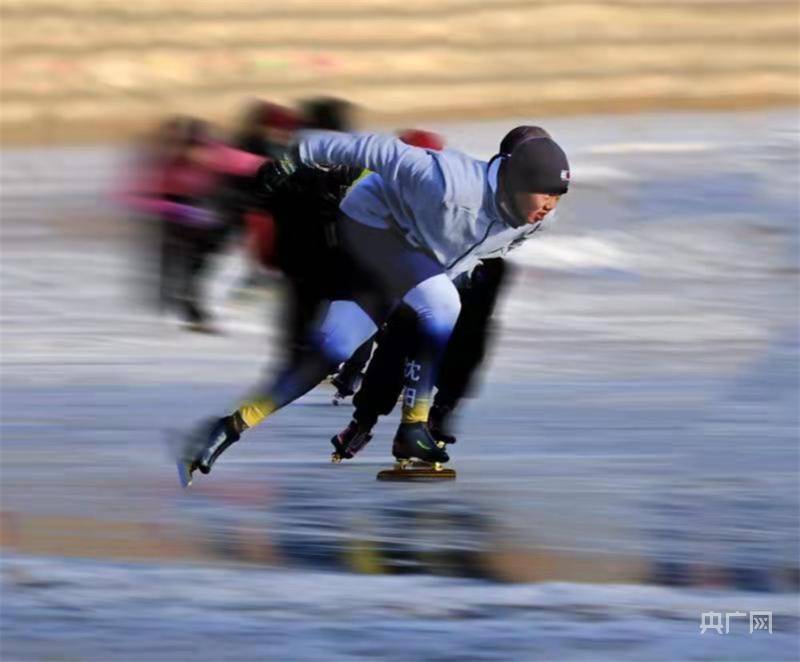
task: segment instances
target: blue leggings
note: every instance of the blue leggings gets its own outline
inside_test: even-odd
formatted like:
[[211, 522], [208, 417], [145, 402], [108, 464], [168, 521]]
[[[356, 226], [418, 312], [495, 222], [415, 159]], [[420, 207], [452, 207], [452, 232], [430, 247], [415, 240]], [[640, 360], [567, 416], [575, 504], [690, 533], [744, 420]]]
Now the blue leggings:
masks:
[[419, 351], [415, 356], [407, 358], [404, 375], [404, 422], [425, 421], [439, 364], [460, 312], [460, 297], [455, 287], [436, 260], [425, 252], [412, 246], [400, 235], [389, 229], [377, 229], [343, 216], [340, 222], [340, 235], [343, 245], [359, 268], [366, 286], [350, 300], [332, 301], [313, 342], [318, 352], [297, 364], [287, 368], [265, 395], [276, 410], [312, 388], [327, 375], [331, 368], [348, 359], [362, 344], [373, 336], [393, 308], [401, 301], [411, 307], [418, 316]]
[[394, 307], [402, 300], [416, 312], [419, 320], [419, 331], [437, 345], [445, 347], [460, 312], [460, 298], [456, 289], [437, 261], [425, 252], [412, 246], [396, 232], [367, 226], [344, 216], [340, 224], [340, 233], [345, 249], [360, 268], [362, 277], [370, 280], [370, 286], [354, 295], [352, 300], [333, 302], [321, 326], [318, 344], [332, 362], [337, 363], [348, 359], [362, 343], [372, 337]]

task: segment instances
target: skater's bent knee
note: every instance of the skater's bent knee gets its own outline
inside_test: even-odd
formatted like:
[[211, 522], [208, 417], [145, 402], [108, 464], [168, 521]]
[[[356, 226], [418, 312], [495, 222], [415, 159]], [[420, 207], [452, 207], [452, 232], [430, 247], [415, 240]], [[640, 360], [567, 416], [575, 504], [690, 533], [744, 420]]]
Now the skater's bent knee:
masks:
[[417, 314], [421, 324], [426, 331], [435, 335], [450, 335], [460, 313], [461, 303], [458, 291], [446, 275], [441, 274], [430, 278], [417, 285], [405, 295], [404, 300]]
[[437, 324], [445, 327], [451, 330], [455, 325], [461, 312], [461, 302], [457, 290], [453, 287], [448, 293], [446, 297], [443, 297], [437, 308], [435, 317]]
[[367, 340], [375, 334], [377, 327], [370, 317], [355, 303], [351, 301], [333, 301], [320, 328], [318, 338], [318, 346], [323, 353], [333, 364], [337, 365], [346, 360]]

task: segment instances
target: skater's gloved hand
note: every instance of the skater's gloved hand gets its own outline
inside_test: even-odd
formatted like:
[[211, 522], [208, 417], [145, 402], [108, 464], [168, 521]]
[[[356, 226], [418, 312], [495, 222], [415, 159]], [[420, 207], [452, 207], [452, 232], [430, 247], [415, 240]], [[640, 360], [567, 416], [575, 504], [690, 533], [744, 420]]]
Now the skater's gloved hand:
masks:
[[255, 184], [258, 193], [262, 195], [271, 195], [286, 182], [289, 178], [300, 167], [299, 154], [297, 148], [293, 147], [287, 151], [285, 155], [279, 159], [267, 161], [260, 167], [255, 176]]

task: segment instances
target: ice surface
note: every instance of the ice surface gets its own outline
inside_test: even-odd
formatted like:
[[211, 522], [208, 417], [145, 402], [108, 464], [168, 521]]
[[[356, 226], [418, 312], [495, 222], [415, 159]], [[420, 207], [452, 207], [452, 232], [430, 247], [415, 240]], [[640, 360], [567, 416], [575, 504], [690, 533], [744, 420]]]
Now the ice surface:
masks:
[[[502, 328], [479, 398], [465, 405], [453, 458], [460, 478], [449, 485], [380, 485], [373, 477], [386, 463], [394, 418], [380, 422], [375, 439], [355, 462], [335, 467], [327, 461], [330, 436], [347, 423], [351, 409], [329, 407], [331, 391], [323, 386], [252, 433], [188, 493], [180, 492], [164, 451], [164, 435], [226, 409], [276, 361], [281, 310], [275, 292], [244, 302], [227, 289], [238, 267], [233, 253], [221, 258], [213, 293], [226, 336], [188, 336], [173, 320], [156, 318], [141, 302], [142, 264], [129, 220], [111, 217], [109, 194], [124, 156], [108, 147], [6, 152], [3, 156], [2, 339], [3, 659], [103, 660], [416, 658], [445, 659], [796, 659], [798, 655], [798, 176], [796, 119], [791, 111], [724, 115], [675, 114], [557, 120], [547, 126], [569, 151], [577, 178], [552, 228], [512, 254], [516, 278], [500, 309]], [[773, 610], [775, 633], [750, 633], [740, 619], [730, 635], [699, 634], [700, 611]], [[487, 157], [510, 121], [442, 126], [454, 146]]]

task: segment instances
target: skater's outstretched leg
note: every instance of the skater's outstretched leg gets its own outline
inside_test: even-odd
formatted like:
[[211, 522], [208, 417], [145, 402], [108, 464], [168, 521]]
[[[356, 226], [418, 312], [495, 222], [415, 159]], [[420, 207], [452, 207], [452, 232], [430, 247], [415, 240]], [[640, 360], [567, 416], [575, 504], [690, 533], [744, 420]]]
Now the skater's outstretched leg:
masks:
[[253, 427], [282, 407], [300, 397], [322, 381], [329, 373], [332, 368], [346, 359], [377, 331], [377, 326], [370, 316], [354, 301], [333, 301], [313, 342], [315, 349], [285, 370], [268, 388], [257, 390], [238, 410], [247, 427]]
[[207, 474], [223, 451], [239, 439], [244, 431], [260, 423], [279, 409], [303, 395], [323, 380], [334, 366], [340, 363], [376, 332], [378, 326], [359, 305], [351, 301], [337, 301], [332, 303], [315, 339], [315, 349], [283, 371], [269, 387], [256, 389], [235, 412], [206, 426], [200, 433], [194, 435], [186, 442], [178, 461], [182, 481], [188, 484], [195, 469]]

